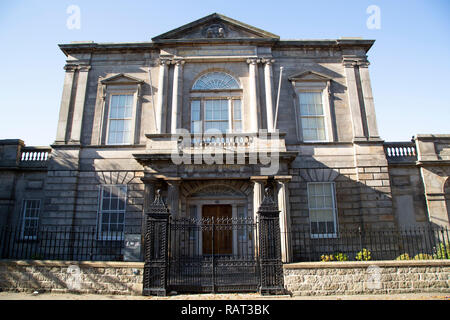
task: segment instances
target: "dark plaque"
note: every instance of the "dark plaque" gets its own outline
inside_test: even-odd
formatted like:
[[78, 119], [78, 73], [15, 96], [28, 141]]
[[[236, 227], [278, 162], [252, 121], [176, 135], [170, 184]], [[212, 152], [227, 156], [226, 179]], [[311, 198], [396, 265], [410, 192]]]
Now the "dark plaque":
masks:
[[139, 234], [125, 234], [124, 253], [124, 261], [140, 261], [141, 241], [141, 235]]

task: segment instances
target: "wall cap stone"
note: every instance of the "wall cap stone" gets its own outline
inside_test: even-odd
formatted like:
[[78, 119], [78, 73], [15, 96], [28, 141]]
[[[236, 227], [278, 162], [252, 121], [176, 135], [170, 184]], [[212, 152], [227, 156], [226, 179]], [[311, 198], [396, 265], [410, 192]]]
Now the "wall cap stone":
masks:
[[337, 261], [333, 262], [305, 262], [285, 264], [283, 266], [284, 269], [310, 269], [333, 268], [366, 268], [370, 266], [387, 267], [450, 267], [450, 260], [403, 260], [399, 261], [395, 260], [384, 260], [382, 261], [347, 261], [341, 262]]
[[144, 262], [132, 262], [98, 261], [70, 261], [48, 260], [0, 260], [0, 265], [13, 266], [27, 266], [50, 267], [67, 267], [71, 265], [76, 265], [80, 267], [105, 268], [144, 268]]

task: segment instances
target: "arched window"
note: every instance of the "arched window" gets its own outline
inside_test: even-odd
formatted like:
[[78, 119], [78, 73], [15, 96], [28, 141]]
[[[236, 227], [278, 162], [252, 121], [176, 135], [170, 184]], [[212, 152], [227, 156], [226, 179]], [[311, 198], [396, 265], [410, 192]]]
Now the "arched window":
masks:
[[227, 73], [214, 71], [203, 75], [195, 81], [191, 91], [191, 133], [197, 133], [206, 132], [213, 129], [226, 133], [242, 131], [242, 107], [241, 102], [242, 90], [237, 80]]
[[210, 72], [200, 77], [193, 85], [192, 90], [209, 90], [236, 89], [240, 89], [239, 85], [235, 78], [228, 74], [223, 72]]

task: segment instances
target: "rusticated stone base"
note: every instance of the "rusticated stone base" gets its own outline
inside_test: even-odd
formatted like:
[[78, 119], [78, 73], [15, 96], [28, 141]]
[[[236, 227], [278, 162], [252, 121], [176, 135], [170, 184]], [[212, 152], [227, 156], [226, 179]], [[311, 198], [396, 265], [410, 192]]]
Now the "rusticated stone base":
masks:
[[326, 295], [385, 294], [419, 293], [424, 292], [450, 292], [450, 260], [422, 260], [420, 261], [378, 261], [356, 262], [314, 262], [296, 263], [284, 265], [284, 282], [286, 290], [295, 296]]
[[60, 261], [21, 261], [5, 260], [0, 262], [0, 290], [5, 291], [30, 292], [34, 291], [60, 293], [70, 292], [94, 294], [142, 295], [142, 291], [143, 263], [135, 262], [82, 262]]

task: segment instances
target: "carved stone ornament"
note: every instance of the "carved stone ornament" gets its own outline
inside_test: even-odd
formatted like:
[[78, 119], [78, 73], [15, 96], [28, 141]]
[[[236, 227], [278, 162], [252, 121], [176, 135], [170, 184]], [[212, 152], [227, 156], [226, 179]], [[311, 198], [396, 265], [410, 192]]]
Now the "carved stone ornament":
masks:
[[213, 24], [206, 26], [203, 30], [202, 34], [207, 38], [225, 38], [226, 36], [226, 31], [225, 26], [219, 23], [217, 24]]

